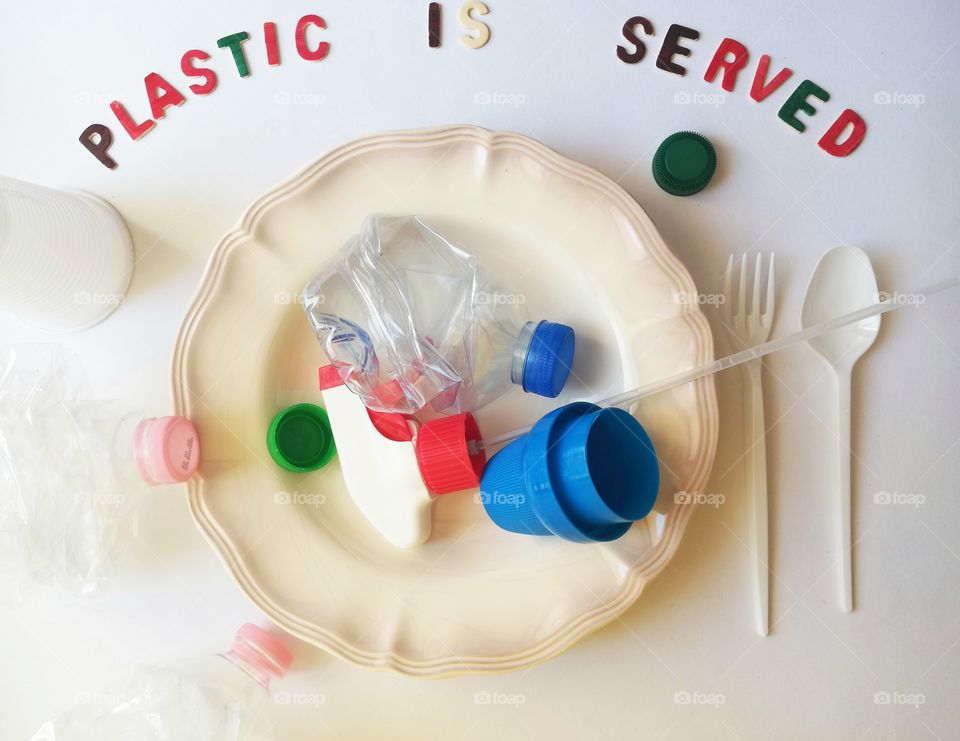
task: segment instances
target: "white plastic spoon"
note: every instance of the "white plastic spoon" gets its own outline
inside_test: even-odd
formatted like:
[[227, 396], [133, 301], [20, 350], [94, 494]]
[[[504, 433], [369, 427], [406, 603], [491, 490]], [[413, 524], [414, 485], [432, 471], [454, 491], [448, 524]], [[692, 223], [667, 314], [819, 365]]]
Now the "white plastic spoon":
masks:
[[[808, 341], [811, 347], [823, 357], [834, 372], [837, 403], [834, 434], [836, 439], [836, 485], [835, 499], [838, 509], [838, 544], [841, 567], [841, 601], [844, 611], [850, 612], [853, 608], [851, 503], [851, 380], [854, 365], [875, 341], [880, 328], [880, 316], [874, 316]], [[804, 298], [801, 319], [804, 329], [858, 309], [874, 304], [878, 299], [878, 285], [870, 259], [860, 248], [840, 245], [821, 256], [814, 270]]]

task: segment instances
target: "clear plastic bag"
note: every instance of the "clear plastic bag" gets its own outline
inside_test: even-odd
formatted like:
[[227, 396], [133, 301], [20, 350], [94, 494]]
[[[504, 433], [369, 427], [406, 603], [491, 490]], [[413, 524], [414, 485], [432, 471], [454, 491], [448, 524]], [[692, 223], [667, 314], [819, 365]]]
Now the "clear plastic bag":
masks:
[[528, 321], [520, 294], [511, 294], [481, 271], [477, 257], [458, 246], [414, 216], [372, 216], [364, 221], [360, 233], [346, 244], [335, 264], [315, 277], [303, 290], [302, 303], [315, 333], [346, 386], [361, 397], [368, 409], [414, 414], [424, 410], [446, 415], [474, 410], [500, 396], [514, 384], [543, 395], [556, 396], [566, 379], [573, 356], [573, 330], [561, 324]]
[[72, 356], [57, 345], [0, 346], [0, 578], [3, 596], [14, 598], [25, 584], [36, 582], [58, 586], [78, 595], [96, 594], [113, 572], [119, 551], [119, 542], [136, 524], [131, 516], [143, 487], [130, 460], [128, 447], [137, 420], [114, 402], [85, 402], [78, 399], [84, 376]]

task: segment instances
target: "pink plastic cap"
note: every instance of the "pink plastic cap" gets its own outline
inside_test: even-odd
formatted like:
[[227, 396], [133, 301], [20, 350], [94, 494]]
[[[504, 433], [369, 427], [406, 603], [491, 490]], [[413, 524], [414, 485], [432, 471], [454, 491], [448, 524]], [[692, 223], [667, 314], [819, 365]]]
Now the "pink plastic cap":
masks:
[[243, 665], [247, 671], [266, 687], [270, 678], [279, 679], [286, 675], [293, 661], [293, 654], [277, 637], [268, 631], [254, 624], [246, 623], [236, 632], [231, 650], [227, 655], [230, 659]]
[[191, 421], [184, 417], [173, 416], [145, 419], [136, 426], [134, 443], [136, 464], [142, 479], [151, 486], [166, 484], [184, 483], [195, 474], [200, 461], [200, 449], [199, 438], [195, 428]]

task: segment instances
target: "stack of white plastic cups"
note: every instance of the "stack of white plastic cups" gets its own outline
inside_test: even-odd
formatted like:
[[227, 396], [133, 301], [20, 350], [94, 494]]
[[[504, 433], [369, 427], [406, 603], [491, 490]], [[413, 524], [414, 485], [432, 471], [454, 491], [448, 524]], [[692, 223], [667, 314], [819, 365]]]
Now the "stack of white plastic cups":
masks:
[[87, 328], [101, 321], [119, 306], [130, 283], [134, 262], [132, 240], [124, 220], [109, 204], [87, 193], [60, 191], [0, 176], [0, 311], [8, 311], [24, 321], [53, 331], [73, 331]]

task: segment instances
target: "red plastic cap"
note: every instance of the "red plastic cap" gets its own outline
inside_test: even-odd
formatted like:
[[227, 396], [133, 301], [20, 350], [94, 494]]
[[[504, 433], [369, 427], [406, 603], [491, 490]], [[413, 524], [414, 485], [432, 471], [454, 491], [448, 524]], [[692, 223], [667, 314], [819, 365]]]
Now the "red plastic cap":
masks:
[[444, 494], [478, 487], [486, 459], [481, 443], [480, 431], [474, 418], [469, 412], [432, 420], [420, 427], [416, 442], [416, 454], [421, 475], [429, 491], [435, 494]]
[[333, 388], [343, 385], [343, 381], [333, 364], [320, 367], [319, 372], [319, 386], [321, 391], [327, 390]]

